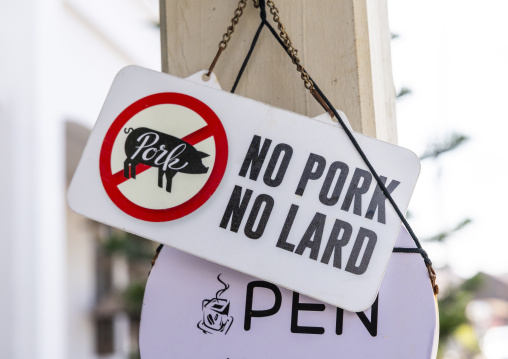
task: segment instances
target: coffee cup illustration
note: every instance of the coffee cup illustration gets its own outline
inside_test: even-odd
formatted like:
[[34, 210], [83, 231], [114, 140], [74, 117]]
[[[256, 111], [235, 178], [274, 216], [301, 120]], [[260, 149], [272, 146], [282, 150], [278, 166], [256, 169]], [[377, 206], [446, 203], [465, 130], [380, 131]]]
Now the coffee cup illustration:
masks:
[[228, 299], [220, 298], [223, 293], [229, 288], [229, 284], [224, 283], [220, 278], [221, 274], [216, 277], [225, 287], [217, 292], [215, 298], [203, 300], [202, 305], [203, 319], [196, 326], [206, 334], [221, 333], [225, 335], [231, 326], [234, 318], [229, 315], [230, 302]]

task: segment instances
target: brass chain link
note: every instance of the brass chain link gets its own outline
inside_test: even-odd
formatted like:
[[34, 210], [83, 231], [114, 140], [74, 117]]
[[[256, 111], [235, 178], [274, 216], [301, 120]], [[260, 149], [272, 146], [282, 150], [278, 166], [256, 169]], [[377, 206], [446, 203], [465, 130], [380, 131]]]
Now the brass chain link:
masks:
[[314, 85], [308, 74], [301, 64], [298, 55], [298, 50], [293, 46], [292, 42], [283, 25], [280, 20], [279, 11], [272, 0], [267, 0], [266, 4], [269, 6], [273, 19], [277, 23], [277, 27], [280, 32], [280, 36], [284, 43], [286, 47], [288, 54], [291, 56], [293, 64], [296, 64], [297, 71], [301, 73], [301, 78], [304, 82], [306, 88], [312, 92], [314, 88]]
[[[294, 47], [290, 38], [280, 20], [279, 11], [272, 0], [268, 0], [266, 3], [269, 7], [274, 20], [277, 24], [277, 27], [280, 32], [280, 36], [286, 46], [288, 54], [291, 56], [292, 62], [296, 65], [297, 71], [301, 73], [301, 77], [304, 82], [304, 86], [314, 94], [314, 85], [308, 74], [301, 64], [298, 55], [298, 50]], [[231, 21], [231, 24], [223, 35], [222, 39], [219, 43], [219, 49], [214, 60], [211, 65], [207, 74], [208, 77], [213, 70], [220, 54], [226, 49], [240, 17], [242, 16], [244, 8], [246, 7], [246, 0], [240, 0], [237, 8], [234, 13], [234, 16]], [[257, 9], [260, 5], [259, 0], [254, 0], [254, 5]]]
[[[266, 4], [267, 4], [270, 10], [270, 14], [273, 16], [273, 20], [277, 23], [277, 27], [280, 32], [280, 38], [282, 39], [287, 51], [296, 67], [297, 71], [301, 73], [301, 78], [304, 82], [305, 88], [309, 90], [312, 95], [329, 114], [333, 118], [334, 116], [332, 112], [316, 89], [314, 88], [314, 84], [310, 77], [300, 62], [298, 55], [298, 50], [294, 47], [290, 38], [280, 20], [279, 11], [272, 0], [267, 0]], [[219, 43], [219, 48], [215, 57], [211, 64], [206, 76], [210, 76], [221, 54], [226, 48], [229, 41], [241, 16], [246, 5], [246, 0], [240, 0], [237, 8], [231, 21], [231, 25], [227, 28], [226, 33], [224, 33], [223, 38]], [[254, 0], [254, 6], [258, 8], [260, 4], [259, 0]]]
[[[218, 46], [219, 48], [214, 59], [211, 64], [207, 73], [206, 76], [210, 76], [222, 52], [226, 49], [227, 45], [231, 38], [231, 35], [234, 33], [235, 27], [238, 24], [239, 20], [243, 13], [243, 11], [246, 6], [246, 0], [240, 0], [238, 4], [237, 8], [234, 12], [234, 16], [231, 20], [231, 25], [227, 27], [226, 31], [223, 35], [223, 37]], [[259, 1], [254, 0], [254, 6], [259, 7]]]
[[223, 38], [220, 42], [219, 44], [219, 48], [226, 49], [227, 45], [230, 40], [233, 33], [235, 29], [235, 25], [237, 25], [239, 21], [239, 19], [242, 15], [243, 14], [243, 10], [246, 6], [246, 0], [240, 0], [238, 4], [238, 6], [234, 13], [234, 17], [231, 20], [231, 24], [227, 29], [225, 34], [224, 32]]

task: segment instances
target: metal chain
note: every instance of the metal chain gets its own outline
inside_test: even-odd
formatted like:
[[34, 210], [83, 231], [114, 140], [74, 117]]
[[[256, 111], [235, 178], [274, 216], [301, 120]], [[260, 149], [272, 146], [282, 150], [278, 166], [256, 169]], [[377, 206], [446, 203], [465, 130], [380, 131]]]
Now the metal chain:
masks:
[[220, 41], [219, 46], [219, 48], [226, 49], [227, 45], [230, 40], [235, 28], [235, 25], [237, 25], [239, 21], [239, 19], [242, 15], [243, 14], [243, 10], [246, 6], [246, 0], [240, 0], [238, 4], [238, 6], [234, 13], [234, 17], [231, 20], [231, 25], [227, 28], [226, 33], [224, 33], [222, 41]]
[[[312, 95], [319, 103], [330, 115], [333, 119], [334, 115], [330, 108], [326, 105], [320, 94], [315, 90], [313, 82], [308, 74], [300, 62], [298, 55], [298, 50], [294, 47], [290, 38], [280, 20], [279, 11], [272, 0], [267, 0], [266, 4], [269, 6], [273, 19], [277, 23], [277, 27], [280, 32], [280, 37], [283, 41], [285, 47], [293, 62], [296, 66], [297, 71], [301, 73], [301, 78], [304, 82], [305, 88], [309, 90]], [[219, 48], [215, 57], [211, 64], [206, 76], [210, 76], [222, 52], [225, 50], [239, 20], [243, 13], [243, 9], [246, 7], [246, 0], [240, 0], [237, 8], [234, 13], [231, 23], [219, 44]], [[260, 0], [254, 0], [254, 7], [260, 7]], [[266, 22], [266, 19], [262, 20]]]
[[292, 42], [283, 25], [280, 20], [279, 11], [272, 0], [267, 0], [266, 4], [270, 7], [270, 12], [273, 16], [273, 20], [277, 23], [277, 27], [280, 32], [280, 36], [284, 43], [286, 47], [288, 54], [291, 56], [293, 64], [296, 64], [297, 71], [301, 73], [301, 78], [304, 82], [306, 88], [312, 92], [314, 88], [314, 85], [307, 72], [300, 63], [300, 59], [298, 57], [298, 50], [293, 46]]
[[277, 27], [280, 32], [279, 35], [283, 42], [287, 52], [290, 56], [293, 62], [296, 66], [297, 71], [301, 73], [301, 78], [304, 82], [305, 88], [309, 90], [311, 94], [315, 99], [328, 113], [333, 120], [334, 115], [331, 109], [325, 102], [319, 92], [314, 88], [314, 84], [304, 67], [300, 64], [300, 60], [298, 56], [298, 50], [293, 46], [292, 42], [283, 25], [280, 20], [279, 11], [272, 0], [267, 0], [266, 4], [269, 6], [273, 19], [277, 23]]
[[[231, 20], [231, 25], [227, 27], [226, 31], [223, 36], [222, 40], [220, 41], [218, 46], [219, 48], [214, 59], [211, 64], [207, 73], [206, 76], [210, 76], [221, 54], [226, 48], [231, 38], [231, 35], [234, 33], [235, 27], [238, 24], [239, 20], [243, 13], [243, 11], [246, 6], [246, 0], [240, 0], [237, 8], [234, 12], [234, 16]], [[254, 6], [259, 8], [259, 0], [254, 0]]]

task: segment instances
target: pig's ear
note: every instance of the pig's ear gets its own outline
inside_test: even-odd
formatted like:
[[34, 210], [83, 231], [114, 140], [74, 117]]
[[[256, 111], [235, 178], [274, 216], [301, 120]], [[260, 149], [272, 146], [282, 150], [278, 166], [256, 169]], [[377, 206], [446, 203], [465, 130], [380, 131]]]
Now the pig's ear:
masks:
[[198, 150], [197, 154], [199, 158], [204, 158], [209, 156], [210, 155], [203, 152], [199, 151]]

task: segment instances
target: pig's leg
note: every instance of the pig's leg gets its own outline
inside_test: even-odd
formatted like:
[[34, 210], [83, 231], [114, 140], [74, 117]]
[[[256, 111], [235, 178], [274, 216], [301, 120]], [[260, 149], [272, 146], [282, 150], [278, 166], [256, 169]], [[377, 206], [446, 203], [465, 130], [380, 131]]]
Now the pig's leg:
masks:
[[158, 171], [158, 186], [161, 188], [163, 188], [163, 180], [164, 172], [161, 166], [160, 168], [159, 166]]
[[173, 177], [176, 175], [177, 171], [172, 170], [168, 170], [164, 173], [166, 174], [166, 179], [167, 181], [166, 186], [166, 190], [167, 192], [171, 192], [172, 182]]
[[129, 158], [127, 158], [124, 162], [124, 176], [127, 180], [128, 179], [130, 178], [129, 173], [129, 167], [130, 163], [129, 162]]
[[136, 179], [136, 169], [137, 163], [133, 162], [130, 166], [131, 170], [131, 177], [134, 179]]

